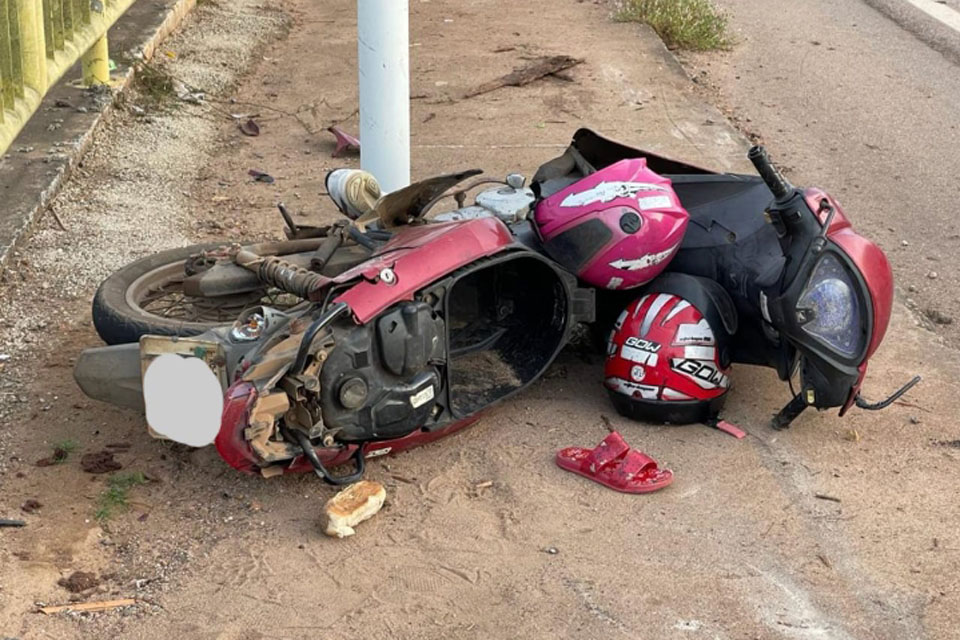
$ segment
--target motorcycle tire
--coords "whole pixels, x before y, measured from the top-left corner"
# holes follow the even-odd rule
[[[146,278],[165,269],[174,270],[175,265],[183,265],[188,258],[202,251],[222,247],[225,243],[209,243],[173,249],[150,255],[127,265],[116,271],[101,283],[94,297],[92,305],[92,318],[98,334],[109,345],[138,342],[142,335],[185,336],[195,336],[216,327],[232,324],[233,320],[225,321],[189,321],[151,313],[138,305],[132,294],[138,285],[142,284]]]

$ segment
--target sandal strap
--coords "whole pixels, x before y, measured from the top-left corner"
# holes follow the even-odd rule
[[[631,449],[618,432],[611,432],[584,460],[583,464],[584,468],[592,474],[597,473],[605,467],[617,461]]]
[[[626,454],[617,471],[625,477],[630,478],[643,473],[648,470],[656,470],[658,466],[657,462],[646,454],[633,448]]]

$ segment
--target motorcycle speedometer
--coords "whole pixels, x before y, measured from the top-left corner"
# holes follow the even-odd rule
[[[797,320],[803,331],[819,340],[842,356],[852,357],[861,352],[866,337],[861,329],[861,302],[856,283],[837,257],[829,252],[822,256],[801,294],[796,306]]]

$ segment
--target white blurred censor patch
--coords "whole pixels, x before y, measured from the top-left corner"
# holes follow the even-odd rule
[[[222,389],[216,376],[201,359],[168,353],[156,357],[148,366],[143,378],[143,391],[147,424],[158,434],[180,443],[196,447],[205,446],[213,442],[219,430],[223,405]]]

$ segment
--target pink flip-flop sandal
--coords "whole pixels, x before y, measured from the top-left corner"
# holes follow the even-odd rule
[[[659,468],[657,462],[639,450],[630,448],[618,432],[611,432],[595,449],[571,447],[560,450],[556,455],[556,464],[564,469],[588,478],[617,491],[628,493],[646,493],[661,489],[672,483],[673,475],[672,470]]]

